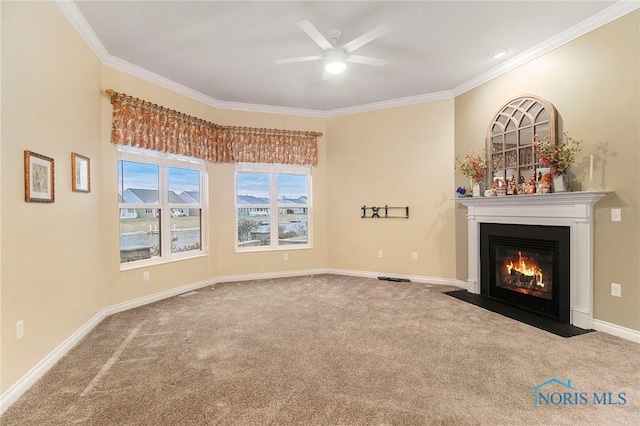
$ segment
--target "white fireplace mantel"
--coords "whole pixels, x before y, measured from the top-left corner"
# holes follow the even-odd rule
[[[468,208],[468,280],[470,291],[477,294],[481,293],[480,248],[480,223],[492,223],[557,226],[566,226],[570,228],[570,323],[584,329],[592,329],[593,309],[592,305],[593,295],[593,205],[608,193],[607,191],[581,191],[545,194],[495,197],[466,197],[455,200]]]

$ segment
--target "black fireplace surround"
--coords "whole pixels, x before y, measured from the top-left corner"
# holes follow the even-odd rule
[[[570,322],[570,227],[559,226],[523,225],[514,224],[480,223],[481,294],[536,313],[541,314],[567,324]],[[521,273],[511,268],[505,269],[505,263],[511,264],[520,262],[524,265],[526,260],[530,265],[532,260],[536,260],[536,272]]]

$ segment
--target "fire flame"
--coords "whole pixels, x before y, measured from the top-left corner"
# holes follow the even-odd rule
[[[519,256],[519,260],[515,266],[510,259],[508,265],[506,265],[507,271],[510,275],[512,270],[514,270],[528,276],[537,276],[537,286],[544,287],[543,279],[543,275],[541,270],[537,264],[527,265],[525,260],[523,258],[521,252],[518,252]]]

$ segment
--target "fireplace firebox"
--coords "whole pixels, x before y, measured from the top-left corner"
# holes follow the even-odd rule
[[[480,223],[480,234],[481,294],[554,319],[566,324],[570,323],[570,228],[563,226],[552,226],[486,223]]]

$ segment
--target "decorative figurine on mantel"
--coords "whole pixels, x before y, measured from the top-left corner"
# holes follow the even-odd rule
[[[504,179],[499,178],[495,179],[494,179],[490,193],[491,196],[505,196],[507,192],[507,186],[503,180]]]
[[[549,193],[552,191],[553,179],[551,173],[546,173],[541,177],[538,188],[538,193],[540,193],[544,194]]]
[[[531,176],[529,182],[526,187],[525,192],[527,194],[535,194],[536,192],[536,181],[535,177],[536,175],[534,171]]]
[[[507,195],[517,195],[518,191],[517,190],[517,186],[516,182],[515,177],[513,174],[508,181],[507,190]]]

